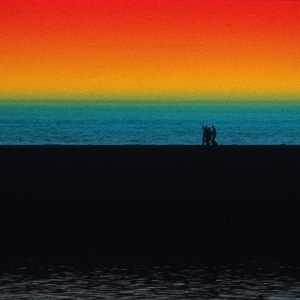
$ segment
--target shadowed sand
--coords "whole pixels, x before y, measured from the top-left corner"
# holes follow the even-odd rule
[[[57,245],[62,249],[86,247],[105,249],[148,249],[152,247],[154,251],[191,249],[195,250],[246,247],[279,247],[295,248],[300,224],[299,213],[300,186],[298,176],[300,168],[300,146],[219,146],[215,147],[195,146],[0,146],[1,179],[1,236],[7,250],[11,246],[26,247],[30,245],[39,248]]]

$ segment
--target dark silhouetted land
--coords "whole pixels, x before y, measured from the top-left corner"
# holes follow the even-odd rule
[[[300,187],[298,175],[300,168],[300,146],[220,146],[214,147],[192,146],[0,146],[1,185],[0,224],[2,241],[1,246],[3,250],[30,248],[35,249],[76,249],[87,248],[112,251],[142,251],[152,249],[154,253],[177,251],[186,251],[193,253],[199,251],[222,251],[222,249],[256,248],[296,250],[300,220],[299,216],[300,202]]]

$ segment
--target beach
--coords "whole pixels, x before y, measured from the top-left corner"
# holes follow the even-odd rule
[[[278,249],[291,250],[296,249],[298,232],[300,222],[298,217],[300,192],[297,175],[300,168],[300,146],[294,146],[157,146],[0,146],[1,181],[1,223],[2,250],[9,251],[13,249],[47,249],[52,247],[58,249],[90,248],[111,251],[142,251],[152,249],[153,253],[186,250],[193,251],[208,251],[229,248]]]

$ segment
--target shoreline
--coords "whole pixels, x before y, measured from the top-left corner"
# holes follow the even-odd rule
[[[154,249],[159,245],[159,251],[174,249],[178,251],[188,248],[194,251],[243,247],[241,248],[297,249],[297,237],[300,226],[299,214],[300,210],[300,186],[298,182],[298,175],[300,168],[300,146],[136,146],[56,146],[0,146],[0,182],[2,199],[0,203],[0,231],[3,243],[2,249],[31,247],[44,249],[48,247],[66,249],[80,247],[102,249]]]

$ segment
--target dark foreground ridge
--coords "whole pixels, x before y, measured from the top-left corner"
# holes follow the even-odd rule
[[[203,251],[221,251],[226,248],[255,248],[295,250],[297,246],[300,223],[299,213],[300,205],[300,187],[298,175],[300,168],[300,146],[220,146],[214,147],[192,146],[0,146],[1,183],[0,226],[2,240],[1,245],[3,251],[15,249],[57,249],[64,250],[87,248],[109,251],[142,251],[151,249],[152,253],[184,251],[192,252]]]

